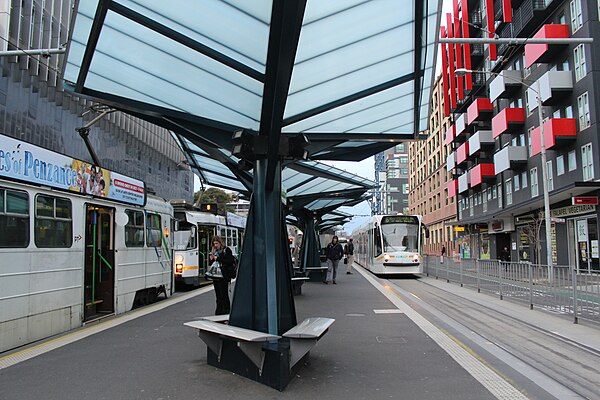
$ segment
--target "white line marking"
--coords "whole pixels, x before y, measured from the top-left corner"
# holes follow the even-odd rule
[[[86,327],[64,335],[55,339],[44,342],[34,346],[0,358],[0,370],[30,359],[56,349],[103,331],[138,318],[190,299],[213,290],[213,286],[208,286],[175,298],[170,298],[139,310],[132,311],[115,318]]]
[[[419,297],[411,292],[408,293],[417,299],[420,300],[421,300]]]
[[[395,313],[403,314],[403,311],[402,311],[398,309],[375,309],[372,311],[376,314],[397,314]]]
[[[403,311],[412,321],[430,337],[462,367],[487,389],[492,395],[501,400],[527,400],[526,396],[495,372],[480,361],[421,315],[400,299],[390,288],[386,289],[368,272],[360,268],[355,269],[368,281],[391,301],[398,309]]]

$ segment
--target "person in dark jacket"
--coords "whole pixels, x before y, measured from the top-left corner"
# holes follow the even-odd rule
[[[209,265],[212,265],[213,262],[218,261],[221,265],[221,269],[224,274],[224,278],[214,278],[213,281],[216,297],[216,308],[215,315],[224,315],[230,313],[229,284],[231,280],[224,271],[230,266],[233,266],[235,262],[232,251],[225,244],[223,240],[220,236],[213,236],[213,250],[209,255]]]
[[[338,241],[338,236],[333,236],[331,243],[329,243],[326,250],[327,262],[328,269],[327,272],[327,276],[324,282],[326,284],[330,282],[336,284],[337,269],[339,262],[343,257],[344,253],[342,246]]]
[[[353,240],[354,239],[350,238],[344,249],[344,253],[346,257],[347,261],[346,260],[347,265],[346,274],[352,274],[352,266],[354,259],[354,245]]]

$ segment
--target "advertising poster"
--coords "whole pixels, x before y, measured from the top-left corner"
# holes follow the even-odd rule
[[[480,251],[480,258],[489,260],[491,258],[490,251],[489,240],[489,236],[486,234],[481,234],[480,236],[481,240]]]
[[[0,135],[0,177],[3,177],[28,183],[42,185],[50,187],[112,200],[143,206],[146,200],[145,186],[143,182],[93,165],[16,139]]]

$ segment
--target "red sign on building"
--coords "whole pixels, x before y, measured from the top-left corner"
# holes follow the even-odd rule
[[[575,205],[598,205],[598,197],[596,196],[575,196],[577,197],[572,197],[572,204]]]

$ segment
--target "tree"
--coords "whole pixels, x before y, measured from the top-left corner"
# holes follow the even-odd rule
[[[234,209],[226,205],[232,201],[232,196],[226,192],[220,189],[211,187],[203,191],[199,191],[194,194],[194,200],[196,205],[204,204],[209,203],[216,203],[218,211],[217,214],[220,215],[226,215],[227,211],[232,212]],[[197,200],[200,195],[200,201]]]

